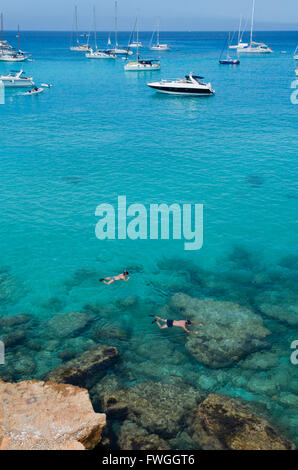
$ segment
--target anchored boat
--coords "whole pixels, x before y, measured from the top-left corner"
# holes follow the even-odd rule
[[[212,88],[211,83],[206,84],[200,81],[204,77],[194,75],[191,73],[185,76],[185,78],[179,79],[162,80],[158,82],[147,83],[148,86],[156,91],[169,94],[182,95],[207,96],[212,95],[216,92]]]
[[[7,75],[0,75],[0,82],[2,82],[5,87],[31,87],[35,85],[32,77],[27,77],[23,76],[23,70],[21,70],[16,72],[14,71],[11,72]]]

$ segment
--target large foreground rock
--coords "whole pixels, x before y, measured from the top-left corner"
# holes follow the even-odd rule
[[[87,391],[78,387],[40,381],[26,381],[18,383],[7,383],[0,381],[0,450],[76,450],[93,449],[101,440],[102,430],[106,423],[106,418],[104,414],[94,413]]]
[[[71,384],[76,385],[81,385],[85,384],[87,380],[93,379],[97,379],[104,375],[111,366],[115,363],[118,358],[119,354],[117,349],[113,347],[103,346],[102,345],[87,351],[78,357],[65,363],[49,372],[46,376],[45,380],[54,382]]]
[[[295,445],[284,437],[278,434],[276,430],[264,419],[255,414],[249,407],[240,401],[226,396],[211,394],[191,414],[189,420],[189,430],[192,437],[200,449],[209,450],[221,449],[242,450],[288,450],[295,449]]]
[[[230,302],[222,302],[209,299],[200,300],[184,294],[176,294],[171,298],[169,315],[179,315],[199,323],[203,323],[205,327],[197,328],[198,334],[192,334],[187,337],[186,348],[197,360],[213,368],[227,367],[238,361],[253,352],[269,347],[269,344],[263,339],[271,333],[271,332],[263,326],[262,318],[243,306]]]
[[[194,409],[202,398],[202,393],[187,385],[181,385],[167,384],[148,381],[140,383],[131,388],[123,390],[109,391],[105,393],[102,398],[102,407],[104,412],[113,419],[124,420],[128,420],[135,423],[150,434],[156,434],[163,439],[167,439],[176,436],[184,423],[187,413]]]

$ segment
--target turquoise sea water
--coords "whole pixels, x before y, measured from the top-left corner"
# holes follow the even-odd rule
[[[126,386],[147,379],[166,381],[171,375],[179,376],[198,387],[201,375],[214,380],[205,390],[229,394],[265,403],[276,423],[294,440],[298,440],[298,407],[293,405],[297,391],[298,367],[290,363],[290,343],[298,338],[298,321],[286,322],[263,315],[258,308],[257,295],[270,291],[277,293],[279,309],[298,306],[297,209],[297,107],[291,103],[291,82],[295,79],[293,54],[298,38],[295,32],[258,32],[256,39],[268,43],[275,53],[267,57],[242,57],[239,67],[219,66],[218,58],[226,38],[226,33],[163,33],[162,39],[172,47],[168,52],[153,52],[144,47],[141,56],[161,58],[161,71],[148,73],[131,73],[123,71],[124,61],[86,60],[83,53],[69,52],[69,33],[24,32],[21,49],[32,52],[34,60],[23,65],[26,74],[32,75],[37,83],[53,83],[52,88],[37,96],[23,96],[20,91],[7,90],[5,105],[1,106],[1,198],[0,203],[1,231],[0,238],[2,275],[1,316],[28,312],[36,317],[36,325],[30,333],[42,338],[47,320],[57,313],[86,310],[86,304],[100,304],[102,309],[110,308],[112,313],[104,318],[105,325],[112,327],[116,324],[129,334],[129,340],[116,344],[126,364],[118,373]],[[173,294],[182,291],[194,296],[228,300],[247,306],[263,317],[266,325],[272,332],[270,339],[280,366],[264,372],[251,372],[250,382],[256,377],[271,381],[283,392],[292,397],[281,403],[274,393],[236,385],[243,370],[235,365],[221,372],[221,382],[214,371],[196,362],[185,350],[183,332],[159,332],[147,317],[166,304]],[[98,241],[95,236],[95,207],[102,203],[116,204],[118,195],[126,195],[128,203],[204,203],[204,247],[198,252],[184,252],[182,241]],[[164,78],[181,77],[193,70],[211,81],[216,94],[210,98],[178,97],[157,94],[145,86],[147,81]],[[12,374],[14,380],[40,376],[61,362],[56,353],[64,348],[60,343],[49,355],[36,354],[36,368]],[[98,278],[120,272],[125,267],[133,273],[130,282],[105,287],[98,283]],[[173,364],[164,357],[156,358],[156,351],[166,349],[172,340],[185,360]],[[156,345],[146,369],[137,366],[145,361],[139,356],[140,336],[145,343]],[[17,352],[32,354],[27,346],[27,340],[9,351],[11,361]],[[251,278],[260,271],[267,276],[267,284],[258,285]],[[204,285],[204,272],[214,276],[213,288]],[[200,283],[191,276],[195,265],[202,278]],[[0,73],[19,67],[1,63]],[[148,45],[151,33],[143,33],[140,40]],[[99,43],[105,46],[107,34],[99,33]],[[129,33],[121,33],[119,42],[127,43]],[[128,297],[127,309],[116,307]],[[9,32],[6,38],[13,43],[16,33]],[[87,329],[80,337],[90,338]],[[155,370],[149,371],[154,358]],[[108,337],[104,342],[114,344]]]

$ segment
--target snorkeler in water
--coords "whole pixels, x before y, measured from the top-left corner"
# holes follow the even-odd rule
[[[116,276],[114,276],[103,278],[98,281],[103,282],[107,285],[109,285],[115,282],[116,281],[122,280],[125,282],[126,282],[130,279],[129,274],[127,270],[124,270],[123,273],[120,274]]]
[[[192,334],[198,334],[198,331],[194,331],[188,330],[186,326],[191,326],[189,325],[195,324],[201,327],[205,326],[201,323],[197,323],[187,319],[188,320],[179,320],[163,319],[159,317],[154,315],[149,315],[155,317],[155,320],[151,323],[156,323],[160,329],[164,329],[174,327],[179,327],[185,330],[187,333]],[[165,322],[162,326],[160,322]]]

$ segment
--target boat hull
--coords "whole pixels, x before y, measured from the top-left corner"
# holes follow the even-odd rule
[[[35,85],[33,81],[29,80],[23,80],[3,79],[1,80],[0,78],[0,83],[2,82],[4,86],[4,87],[13,88],[22,88],[31,87]]]
[[[207,88],[205,89],[197,89],[184,87],[174,87],[168,88],[156,85],[154,85],[148,84],[149,87],[161,93],[177,95],[192,96],[209,96],[214,94],[214,90],[211,90]]]
[[[151,50],[162,51],[170,50],[170,47],[166,45],[164,46],[151,46],[150,48]]]
[[[88,59],[116,59],[116,55],[114,54],[107,54],[103,53],[99,54],[88,54],[87,52],[86,57]]]
[[[7,62],[22,62],[27,60],[29,58],[25,56],[21,57],[14,57],[10,55],[8,56],[0,56],[0,61]]]
[[[220,65],[221,64],[230,65],[238,65],[240,64],[240,60],[219,60]]]
[[[124,67],[125,71],[137,71],[135,72],[142,71],[155,71],[160,70],[160,65],[155,65],[153,66],[138,64],[139,65],[129,64]]]

